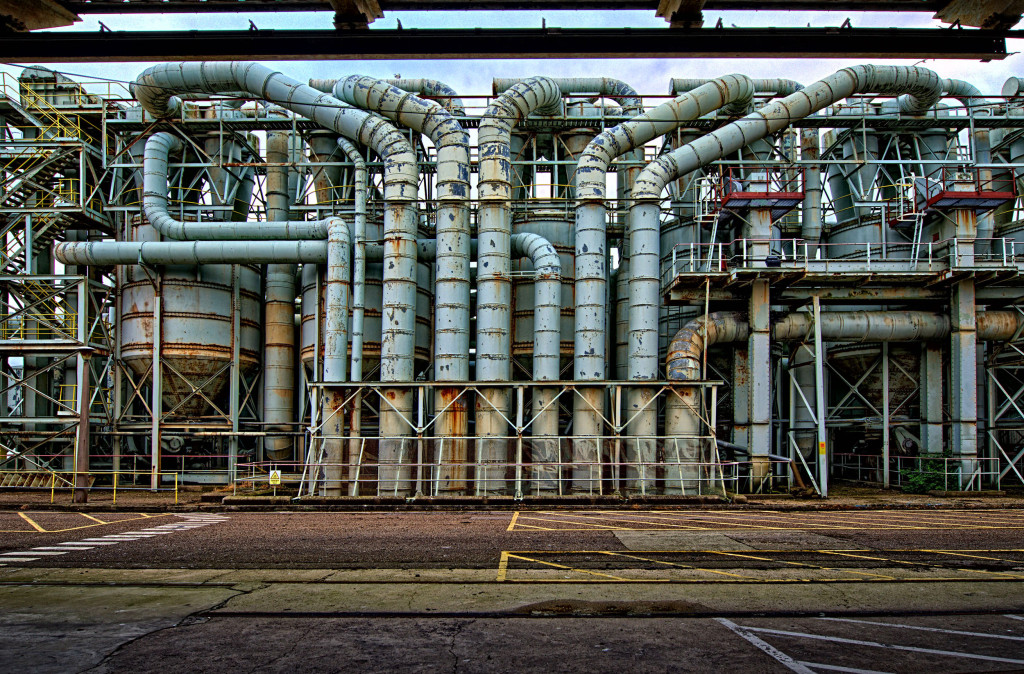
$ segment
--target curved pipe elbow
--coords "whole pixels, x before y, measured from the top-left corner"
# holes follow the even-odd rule
[[[715,312],[710,314],[693,319],[681,328],[670,342],[666,364],[668,379],[678,381],[700,381],[704,351],[714,344],[738,341],[746,338],[748,334],[748,325],[741,314],[737,312]]]
[[[530,259],[537,273],[549,279],[559,280],[561,276],[561,260],[555,247],[545,238],[540,235],[529,233],[519,233],[511,236],[511,252],[514,257],[526,257]]]

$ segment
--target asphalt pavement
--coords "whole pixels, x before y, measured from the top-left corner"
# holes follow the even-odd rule
[[[0,511],[0,650],[6,671],[109,672],[172,667],[177,671],[342,671],[622,671],[786,671],[809,672],[1024,671],[1024,511],[1011,509],[788,512],[780,510],[660,510],[656,508],[445,512],[62,512],[46,510]]]

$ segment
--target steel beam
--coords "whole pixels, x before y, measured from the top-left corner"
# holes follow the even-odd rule
[[[215,12],[328,11],[332,9],[332,0],[246,0],[242,3],[237,0],[64,0],[63,7],[80,14],[207,13]],[[377,4],[385,11],[455,11],[478,10],[574,10],[587,9],[655,11],[659,6],[659,0],[379,0]],[[822,10],[845,11],[909,11],[936,12],[948,4],[949,0],[707,0],[702,4],[705,10]]]
[[[637,57],[688,58],[815,58],[854,57],[865,58],[1002,59],[1007,56],[1005,36],[1014,34],[977,30],[842,28],[777,28],[636,29],[624,28],[578,29],[531,29],[279,30],[187,31],[148,32],[128,31],[7,34],[0,44],[1,60],[44,63],[76,61],[246,60],[455,59],[560,58],[624,58]]]

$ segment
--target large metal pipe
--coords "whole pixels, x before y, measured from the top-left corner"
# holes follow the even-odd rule
[[[638,360],[646,370],[657,372],[657,331],[659,292],[658,261],[660,257],[659,223],[661,194],[670,182],[786,127],[790,124],[847,97],[859,93],[908,94],[913,105],[933,106],[941,94],[942,80],[933,72],[923,68],[900,66],[857,66],[843,69],[797,92],[773,102],[742,118],[664,155],[641,171],[634,187],[631,211],[631,272],[636,275],[631,279],[630,358]],[[645,256],[653,262],[636,272],[638,256]]]
[[[158,117],[174,116],[183,104],[173,95],[177,92],[206,92],[243,91],[257,98],[278,104],[350,139],[372,148],[384,161],[384,227],[385,249],[382,310],[381,382],[412,382],[414,375],[417,205],[419,183],[415,153],[403,134],[385,120],[362,110],[348,107],[334,97],[292,80],[259,64],[242,62],[160,64],[144,71],[132,86],[132,92],[147,111]],[[406,437],[412,434],[412,390],[407,387],[383,391],[388,404],[382,404],[380,427],[383,439],[379,451],[381,463],[408,463],[410,447]],[[408,490],[410,471],[407,465],[393,468],[381,467],[378,485],[382,492]]]
[[[918,311],[855,311],[821,313],[818,327],[824,340],[838,342],[914,342],[940,339],[950,336],[951,326],[949,315]],[[700,381],[705,350],[714,344],[741,341],[747,338],[749,329],[745,316],[737,312],[713,312],[706,318],[701,316],[689,322],[678,331],[670,343],[666,364],[668,379],[676,381]],[[1024,330],[1024,317],[1019,312],[1003,311],[989,311],[977,313],[977,339],[988,341],[1006,341]],[[804,340],[814,331],[813,313],[795,311],[772,324],[772,339],[776,341]]]
[[[533,381],[555,381],[559,380],[560,366],[561,263],[558,252],[550,242],[537,234],[521,233],[511,236],[512,256],[530,258],[534,271],[534,310]],[[557,387],[534,387],[532,402],[532,462],[537,465],[533,478],[534,491],[538,493],[553,493],[558,491],[560,468],[556,464],[560,463],[558,440],[559,427],[558,392]]]
[[[603,251],[600,260],[589,251],[604,249],[606,234],[606,194],[607,172],[614,159],[693,120],[738,100],[749,102],[754,92],[751,80],[744,75],[729,75],[708,82],[687,93],[600,134],[589,145],[579,159],[577,171],[577,192],[576,355],[575,378],[585,380],[602,379],[605,368],[605,287]],[[631,327],[628,357],[628,377],[632,380],[654,380],[658,378],[658,294],[645,298],[648,324],[636,323],[632,316],[643,300],[637,293],[640,279],[659,284],[660,248],[658,222],[639,221],[631,217],[628,223]],[[653,400],[655,390],[637,387],[628,390],[626,409],[630,434],[649,438],[657,435],[657,408]],[[627,464],[652,462],[656,448],[652,440],[627,443]],[[599,422],[595,401],[579,408],[579,418],[574,417],[574,426],[588,435]],[[637,485],[638,470],[627,469],[627,489],[644,489],[645,485]],[[637,229],[637,224],[647,224],[646,230]]]
[[[265,282],[264,331],[263,417],[267,431],[291,431],[290,423],[294,420],[295,400],[295,376],[294,369],[296,340],[294,319],[296,288],[294,264],[267,264]],[[290,133],[268,133],[266,156],[268,164],[266,186],[267,219],[271,221],[284,221],[289,219],[290,194],[289,185]],[[290,459],[294,443],[291,435],[268,436],[264,442],[265,457],[271,460],[285,460]]]
[[[562,94],[593,94],[600,97],[604,97],[618,102],[625,114],[638,114],[642,109],[642,99],[634,88],[621,80],[603,77],[587,77],[585,78],[548,78],[557,85]],[[492,89],[495,96],[505,92],[524,80],[515,78],[494,78],[492,82]]]
[[[457,120],[438,103],[420,98],[384,81],[369,77],[354,75],[336,83],[333,92],[339,100],[382,115],[428,136],[437,148],[437,194],[436,233],[437,243],[434,315],[434,381],[466,382],[469,378],[470,275],[470,163],[469,138]],[[435,434],[440,437],[464,437],[468,431],[465,390],[454,387],[440,387],[437,392]],[[439,477],[441,491],[462,491],[465,487],[465,468],[444,469]],[[464,441],[450,443],[446,450],[446,463],[457,465],[466,462],[466,445]],[[478,371],[491,352],[482,335],[478,335],[477,355]]]
[[[253,264],[293,263],[323,263],[327,261],[327,241],[238,241],[146,242],[132,241],[122,242],[102,241],[98,242],[67,242],[55,244],[54,254],[63,264],[103,266],[144,264],[151,265]]]
[[[423,78],[396,78],[381,80],[398,88],[410,93],[435,99],[446,111],[456,116],[465,116],[465,109],[463,101],[452,87],[438,80]],[[320,91],[331,93],[340,80],[327,78],[329,79],[309,79],[309,86]]]
[[[734,100],[724,107],[724,112],[729,115],[739,115],[746,114],[755,94],[769,95],[773,97],[782,97],[790,95],[802,89],[803,85],[793,80],[776,78],[769,79],[750,79],[754,91],[751,96]],[[676,96],[690,91],[708,83],[711,79],[691,78],[671,78],[669,93]]]
[[[552,79],[535,77],[518,82],[493,100],[481,118],[478,133],[479,178],[478,182],[477,329],[476,379],[481,382],[503,382],[511,379],[511,286],[510,271],[511,249],[512,168],[510,147],[512,128],[534,113],[553,114],[561,111],[562,102],[560,89]],[[481,387],[476,406],[476,433],[480,438],[507,436],[506,416],[509,404],[507,387]],[[504,440],[479,440],[478,459],[482,462],[502,463],[506,458],[506,445]],[[501,487],[500,481],[485,480],[478,484],[478,491],[498,491]]]
[[[172,239],[183,240],[250,239],[262,240],[317,239],[326,238],[327,224],[325,220],[309,221],[223,222],[187,222],[175,219],[169,212],[168,183],[168,167],[170,154],[181,151],[185,146],[178,137],[166,132],[158,132],[148,138],[145,147],[143,168],[144,178],[143,210],[147,219],[159,233]]]
[[[366,259],[366,229],[368,174],[365,160],[356,146],[345,138],[338,138],[336,143],[353,165],[354,179],[354,206],[353,251],[351,350],[350,381],[361,382],[363,375],[363,330],[365,306]]]

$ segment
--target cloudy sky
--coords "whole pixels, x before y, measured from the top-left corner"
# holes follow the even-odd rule
[[[492,77],[555,76],[606,76],[624,80],[646,95],[666,94],[670,77],[709,77],[736,72],[755,77],[788,77],[807,84],[848,64],[863,63],[865,59],[642,59],[548,60],[526,59],[512,60],[415,61],[411,60],[343,61],[292,61],[264,63],[297,79],[333,77],[360,74],[382,77],[430,77],[445,81],[465,96],[488,94]],[[549,27],[666,27],[666,23],[649,12],[492,12],[395,12],[374,23],[372,28],[394,28],[399,19],[405,28],[506,27],[539,27],[543,16]],[[65,30],[99,31],[99,21],[114,30],[189,30],[247,28],[250,17],[261,29],[331,28],[331,12],[301,13],[269,13],[198,15],[115,15],[93,16]],[[928,27],[939,24],[926,13],[768,12],[705,12],[705,25],[714,25],[721,16],[726,26],[838,26],[849,16],[855,27],[882,26]],[[932,60],[923,64],[945,77],[955,77],[971,81],[985,93],[997,95],[1009,75],[1024,75],[1024,58],[1018,52],[1004,60],[985,63],[976,61]],[[151,64],[69,63],[47,65],[72,74],[126,80]],[[1009,40],[1009,51],[1024,50],[1024,40]],[[909,61],[872,59],[872,63],[913,64]],[[12,64],[2,68],[14,74],[21,69]]]

